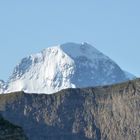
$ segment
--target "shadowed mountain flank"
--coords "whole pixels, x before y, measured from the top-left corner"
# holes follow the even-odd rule
[[[6,121],[0,114],[0,140],[28,140],[23,131],[21,127],[14,125],[8,121]]]

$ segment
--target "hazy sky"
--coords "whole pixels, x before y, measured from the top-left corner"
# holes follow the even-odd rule
[[[39,51],[49,46],[57,44],[61,44],[67,42],[87,42],[91,44],[98,49],[110,57],[120,65],[124,69],[140,77],[140,0],[0,0],[0,79],[6,80],[13,70],[14,66],[18,63],[20,59],[28,55]]]

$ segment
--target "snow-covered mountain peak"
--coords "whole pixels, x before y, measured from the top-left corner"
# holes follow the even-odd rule
[[[104,57],[105,59],[105,55],[104,55],[99,51],[95,48],[89,44],[84,42],[84,43],[79,44],[77,43],[67,43],[60,45],[60,48],[68,55],[73,58],[82,57],[82,56],[84,57],[88,57],[86,58],[92,59],[92,60],[97,58],[98,59],[100,57]]]
[[[39,65],[42,67],[50,67],[50,71],[52,71],[52,72],[57,69],[55,68],[58,66],[62,68],[64,67],[63,65],[68,63],[73,63],[74,66],[74,61],[80,58],[84,58],[90,61],[90,63],[95,63],[92,61],[96,61],[97,58],[98,62],[100,59],[110,59],[107,57],[95,48],[89,44],[87,43],[75,44],[77,43],[65,43],[65,44],[49,47],[43,50],[39,53],[30,55],[30,56],[23,58],[19,64],[15,67],[12,75],[10,78],[11,81],[20,78],[25,74],[33,67],[33,68],[38,66]],[[61,64],[62,63],[64,64]]]
[[[22,59],[20,63],[15,67],[12,75],[9,79],[8,83],[5,90],[5,93],[9,92],[18,91],[22,90],[29,93],[44,93],[48,94],[53,93],[66,88],[86,87],[93,86],[111,84],[120,82],[128,80],[123,70],[113,61],[88,43],[83,43],[79,44],[73,43],[65,43],[65,44],[53,46],[45,49],[39,53],[31,55]]]
[[[61,50],[60,46],[55,46],[45,49],[39,53],[31,55],[27,57],[22,59],[20,63],[16,66],[12,75],[10,78],[8,89],[5,91],[8,92],[22,90],[26,91],[26,92],[47,93],[57,92],[61,87],[61,89],[71,87],[75,87],[69,80],[70,76],[73,74],[74,62],[70,57]]]

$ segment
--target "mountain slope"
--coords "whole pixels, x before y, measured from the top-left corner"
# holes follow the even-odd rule
[[[7,121],[0,115],[0,140],[27,140],[27,138],[24,133],[21,127],[16,126],[11,123]]]
[[[0,93],[3,93],[5,88],[5,82],[2,80],[0,80]]]
[[[21,60],[21,61],[15,68],[13,73],[8,82],[8,85],[5,93],[9,92],[18,91],[22,90],[29,93],[48,93],[46,94],[54,93],[61,90],[61,89],[72,88],[91,87],[89,86],[107,85],[122,82],[128,80],[128,79],[124,72],[116,63],[99,51],[92,46],[86,43],[79,44],[73,43],[67,43],[65,44],[56,46],[48,48],[39,53],[27,57]]]
[[[94,88],[76,89],[69,89],[63,90],[55,94],[48,95],[44,94],[26,94],[23,92],[19,92],[11,94],[0,94],[0,110],[5,118],[14,123],[23,127],[26,133],[30,140],[139,140],[140,138],[140,88],[140,79],[135,80],[124,83],[111,86],[99,87]]]
[[[125,74],[127,78],[132,80],[136,79],[136,76],[131,73],[130,73],[126,71],[124,71]]]

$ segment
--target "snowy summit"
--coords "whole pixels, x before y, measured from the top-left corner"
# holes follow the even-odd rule
[[[5,93],[17,91],[24,91],[30,93],[44,93],[49,94],[54,93],[63,89],[69,88],[84,87],[96,86],[100,85],[104,85],[116,83],[128,80],[128,78],[125,73],[116,63],[92,46],[86,43],[79,44],[73,43],[66,43],[66,44],[54,46],[45,49],[41,52],[27,57],[22,59],[21,61],[15,68],[12,75],[7,83],[6,90],[5,88]]]

